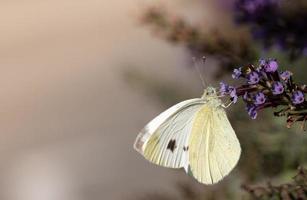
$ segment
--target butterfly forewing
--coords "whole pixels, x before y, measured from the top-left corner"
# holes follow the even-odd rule
[[[223,108],[212,106],[209,104],[205,104],[198,112],[195,117],[194,122],[189,141],[189,162],[192,174],[200,182],[206,184],[212,184],[218,182],[234,168],[239,159],[241,151],[240,144],[230,123]]]
[[[188,142],[192,127],[195,114],[196,114],[203,104],[203,99],[191,99],[180,103],[170,108],[162,113],[157,117],[150,122],[141,132],[138,137],[135,143],[135,147],[145,158],[154,163],[162,166],[174,168],[186,167],[187,169],[188,163]]]

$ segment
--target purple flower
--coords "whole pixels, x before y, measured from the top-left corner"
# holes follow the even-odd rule
[[[278,68],[278,62],[277,64],[276,60],[269,60],[267,64],[265,66],[265,71],[268,72],[275,72]]]
[[[247,12],[252,14],[253,13],[256,11],[257,7],[256,5],[250,2],[246,3],[246,5],[245,3],[244,8]]]
[[[280,82],[274,82],[272,86],[272,92],[274,95],[278,95],[283,93],[284,91],[284,87],[282,83]]]
[[[248,100],[249,96],[248,92],[245,92],[243,96],[244,101],[245,100]]]
[[[261,92],[259,92],[255,95],[254,100],[255,105],[260,105],[264,103],[266,99],[265,95]]]
[[[282,80],[287,81],[288,81],[292,74],[293,73],[289,71],[285,71],[281,73],[280,76]]]
[[[246,109],[249,115],[252,119],[256,119],[257,115],[257,107],[255,105],[251,104],[252,105],[247,105]]]
[[[304,94],[300,91],[296,91],[294,92],[293,92],[292,96],[292,100],[293,104],[299,104],[303,103],[305,99],[304,98]]]
[[[246,1],[244,5],[243,6],[243,7],[249,14],[253,14],[255,12],[261,7],[264,5],[265,5],[265,0],[254,0],[250,1]]]
[[[232,102],[235,103],[237,102],[238,98],[236,91],[236,88],[232,87],[231,86],[230,93],[230,97],[232,98]]]
[[[230,95],[230,96],[232,99],[233,103],[236,103],[238,99],[238,97],[236,93],[236,88],[232,86],[230,86],[227,84],[223,82],[220,82],[220,90],[219,90],[222,96],[226,95]]]
[[[266,64],[266,60],[264,59],[260,59],[259,62],[259,67],[261,68],[265,66]]]
[[[303,22],[302,19],[306,19],[306,12],[303,13],[303,15],[299,14],[302,8],[299,6],[294,10],[298,12],[291,15],[291,19],[284,11],[284,3],[289,1],[275,0],[234,0],[236,9],[234,13],[236,22],[240,24],[244,24],[250,26],[250,31],[255,39],[261,42],[263,45],[262,47],[266,50],[271,47],[278,46],[284,51],[289,53],[289,55],[295,55],[295,60],[296,58],[307,54],[306,47],[307,47],[306,38],[306,32],[301,30],[306,30],[306,23]],[[289,19],[291,22],[291,28],[284,25],[289,23]],[[279,28],[271,28],[274,23]]]
[[[257,84],[258,83],[260,79],[258,73],[253,71],[254,72],[251,72],[248,76],[248,83],[251,84]]]
[[[222,96],[227,95],[225,94],[229,93],[229,85],[223,82],[220,82],[220,90],[219,90]]]
[[[241,73],[241,68],[237,68],[239,69],[234,69],[233,72],[232,77],[233,79],[237,79],[241,76],[242,72]]]
[[[256,69],[256,71],[260,74],[265,72],[266,71],[265,68],[267,64],[267,60],[263,59],[260,59],[259,61],[259,65]]]

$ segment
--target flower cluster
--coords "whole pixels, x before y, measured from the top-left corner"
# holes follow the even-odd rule
[[[295,84],[292,77],[294,75],[289,71],[279,71],[279,63],[274,59],[260,59],[258,66],[250,65],[233,70],[232,79],[242,79],[246,81],[239,87],[230,86],[224,82],[220,83],[220,92],[222,96],[229,95],[235,104],[240,96],[246,104],[246,110],[252,119],[256,118],[259,111],[266,108],[271,107],[275,108],[279,106],[284,107],[280,111],[273,113],[277,116],[282,116],[287,115],[288,119],[288,125],[290,125],[296,121],[305,121],[307,118],[307,104],[304,93],[307,93],[307,88],[305,85],[301,86]]]
[[[240,24],[248,24],[251,28],[251,32],[254,38],[262,42],[266,48],[273,46],[280,48],[279,49],[290,53],[290,57],[294,59],[307,53],[307,24],[304,19],[307,17],[307,2],[300,0],[285,1],[283,0],[237,0],[235,4],[235,10],[236,22]]]

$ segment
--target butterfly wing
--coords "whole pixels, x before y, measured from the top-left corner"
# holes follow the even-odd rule
[[[241,150],[239,142],[223,108],[219,107],[210,106],[210,104],[205,104],[198,112],[195,117],[194,122],[189,141],[189,163],[192,174],[199,182],[206,184],[212,184],[221,180],[234,168],[238,161],[240,156]]]
[[[145,158],[153,163],[166,167],[177,168],[186,167],[187,170],[188,163],[187,152],[189,135],[190,135],[195,114],[200,109],[204,102],[204,100],[200,99],[190,99],[177,104],[168,109],[159,115],[146,125],[143,129],[139,134],[135,142],[134,147],[138,152],[142,154]]]

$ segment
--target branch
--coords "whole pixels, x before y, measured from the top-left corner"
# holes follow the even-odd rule
[[[288,200],[295,199],[307,199],[307,170],[302,167],[300,167],[299,166],[297,175],[293,178],[293,182],[291,183],[282,184],[278,186],[274,186],[269,182],[268,181],[267,186],[255,186],[243,185],[242,188],[246,191],[253,197],[260,200],[263,199],[290,199]]]

